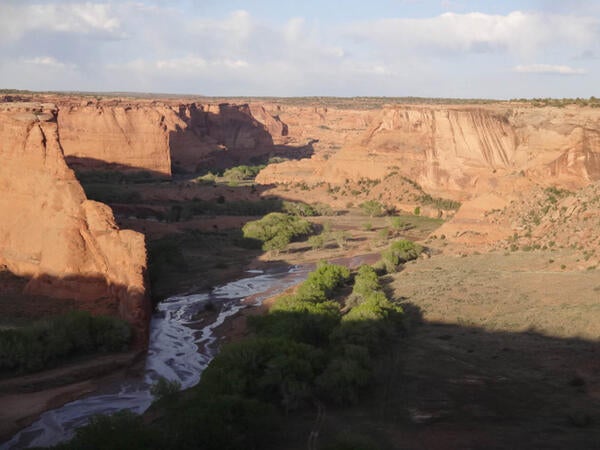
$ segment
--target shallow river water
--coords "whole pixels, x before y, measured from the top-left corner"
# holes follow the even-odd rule
[[[310,268],[295,266],[291,268],[265,271],[250,271],[253,275],[220,286],[207,293],[171,297],[160,303],[152,319],[149,346],[143,378],[126,380],[116,385],[107,387],[102,391],[66,404],[59,408],[45,412],[37,421],[17,434],[9,441],[0,446],[0,450],[17,449],[38,446],[50,446],[72,438],[75,429],[86,424],[92,416],[99,414],[109,414],[122,410],[130,410],[141,414],[151,405],[153,398],[150,392],[151,387],[161,377],[181,383],[182,388],[188,388],[198,383],[201,374],[217,351],[218,343],[214,330],[231,316],[249,304],[258,304],[270,297],[303,280]],[[219,313],[209,325],[193,320],[197,313],[202,312],[209,301]]]

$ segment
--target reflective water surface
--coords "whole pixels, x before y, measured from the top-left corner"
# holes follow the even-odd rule
[[[266,272],[254,270],[250,272],[253,276],[234,281],[218,287],[207,293],[171,297],[160,303],[152,319],[148,354],[143,378],[126,380],[115,386],[106,386],[103,391],[66,404],[59,408],[43,413],[38,421],[21,431],[9,441],[0,446],[1,450],[54,445],[72,437],[75,429],[86,424],[93,415],[108,414],[121,410],[130,410],[141,414],[154,401],[149,389],[161,377],[180,382],[183,388],[189,388],[199,381],[201,374],[217,351],[218,344],[214,329],[223,323],[227,317],[231,316],[249,304],[258,304],[267,298],[299,282],[306,277],[309,267],[294,266],[288,269],[271,270]],[[215,310],[220,310],[213,321],[207,325],[194,319],[198,313],[204,311],[208,302],[215,304]]]

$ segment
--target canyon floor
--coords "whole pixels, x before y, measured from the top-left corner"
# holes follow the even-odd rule
[[[128,99],[51,99],[61,103],[56,120],[40,125],[52,131],[61,176],[77,191],[75,205],[84,228],[65,228],[65,245],[57,244],[54,252],[72,244],[77,231],[93,229],[90,242],[131,229],[143,234],[148,252],[148,276],[154,303],[176,294],[203,292],[243,276],[247,270],[367,257],[371,263],[394,239],[407,238],[427,247],[420,259],[383,278],[388,297],[402,304],[406,314],[406,331],[378,364],[375,384],[356,407],[328,408],[317,418],[312,410],[286,415],[280,439],[272,448],[305,449],[308,437],[318,431],[318,448],[411,449],[600,448],[600,259],[598,231],[600,210],[598,110],[571,105],[559,108],[505,103],[497,105],[393,105],[349,103],[324,105],[284,104],[181,106],[176,99],[159,105]],[[85,357],[49,371],[10,379],[0,376],[0,403],[8,406],[0,416],[0,436],[6,437],[41,413],[140,368],[136,352],[98,357]],[[0,328],[18,327],[36,319],[77,309],[116,315],[117,302],[105,302],[108,294],[90,300],[52,299],[40,293],[24,294],[29,279],[13,275],[0,262]],[[303,238],[276,252],[266,252],[244,241],[241,227],[247,222],[296,205],[310,202],[321,214],[306,218],[323,237],[320,245]],[[36,196],[7,169],[21,193],[4,199],[11,215],[19,198],[35,217],[13,225],[11,245],[29,245],[19,231],[35,222],[50,226],[57,217],[39,192]],[[146,252],[132,240],[123,249],[137,248],[136,255],[106,253],[104,261],[116,264],[110,279],[113,285],[122,273],[118,261],[136,261],[136,281],[145,288]],[[218,329],[223,343],[248,336],[246,315],[265,313],[270,301],[263,308],[247,308]],[[253,179],[236,180],[223,175],[223,169],[242,162],[252,164],[252,157],[286,160],[269,164]],[[376,200],[390,211],[369,215],[360,204]],[[41,133],[39,174],[46,174],[46,140]],[[104,161],[96,160],[107,136],[117,136]],[[16,259],[38,263],[43,250],[31,247],[29,256]],[[48,180],[48,198],[65,194],[51,191],[62,178]],[[66,265],[69,270],[87,261],[87,253]],[[152,152],[145,148],[147,131],[153,129]],[[103,221],[91,213],[100,206],[87,200],[102,202]],[[48,221],[39,219],[37,211],[51,211]],[[96,121],[100,113],[113,117],[113,121]],[[28,120],[40,121],[37,108]],[[170,128],[158,127],[163,117]],[[41,244],[45,233],[36,229]],[[91,155],[77,154],[88,147]]]
[[[136,191],[135,202],[114,204],[121,225],[145,231],[160,275],[154,282],[160,297],[181,292],[200,291],[241,275],[246,269],[285,264],[306,264],[366,254],[379,254],[393,238],[401,237],[423,242],[428,248],[426,256],[406,265],[401,272],[385,279],[390,296],[401,303],[408,315],[408,332],[380,365],[377,386],[359,407],[327,410],[321,422],[320,440],[326,444],[346,436],[381,449],[419,448],[440,449],[477,448],[593,448],[600,443],[600,348],[598,344],[600,310],[597,303],[600,287],[596,268],[586,269],[581,252],[576,249],[477,252],[463,253],[461,247],[434,236],[443,220],[406,214],[399,216],[403,229],[394,229],[391,217],[370,217],[353,205],[324,216],[308,218],[318,227],[328,229],[331,237],[322,248],[314,249],[305,241],[292,243],[285,252],[265,253],[236,246],[241,224],[252,216],[211,215],[191,217],[185,220],[159,221],[144,216],[149,210],[170,212],[176,206],[203,193],[205,201],[260,201],[260,194],[247,187],[234,187],[219,183],[208,193],[194,183],[182,181],[172,183],[128,184],[111,187],[125,192]],[[291,415],[279,448],[301,449],[314,426],[313,414]],[[218,332],[225,341],[246,336],[245,315],[263,311],[251,309],[225,323]],[[58,392],[49,385],[42,396],[47,407],[65,401],[74,394]],[[33,297],[20,304],[31,314],[46,314],[44,299]],[[295,192],[288,190],[290,200],[308,194],[299,187]],[[89,381],[73,392],[82,394],[94,387]],[[3,279],[6,285],[24,282],[6,275]],[[2,304],[14,309],[14,304],[6,294]],[[310,197],[327,202],[327,196],[310,193]],[[69,302],[52,306],[59,309],[73,307]]]
[[[387,292],[403,305],[408,318],[407,335],[388,350],[388,356],[379,363],[377,385],[356,408],[327,409],[320,422],[320,443],[326,448],[334,442],[360,442],[363,448],[396,449],[529,449],[585,449],[598,448],[600,441],[600,346],[597,341],[599,312],[597,303],[600,281],[593,271],[565,270],[548,261],[576,261],[577,255],[570,251],[495,253],[464,256],[439,254],[407,264],[401,272],[387,277]],[[315,416],[306,414],[289,418],[281,448],[300,449],[315,425]]]

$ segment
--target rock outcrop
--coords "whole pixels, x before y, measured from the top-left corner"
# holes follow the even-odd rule
[[[288,128],[278,117],[270,115],[261,105],[203,104],[192,102],[108,101],[82,101],[58,98],[57,102],[59,107],[58,122],[63,149],[70,166],[79,169],[101,169],[112,168],[123,171],[147,171],[157,175],[170,176],[172,172],[195,172],[203,168],[223,167],[249,162],[252,158],[268,155],[273,152],[276,144],[284,143]]]
[[[383,180],[395,173],[415,181],[431,195],[463,201],[463,205],[455,216],[440,231],[451,239],[476,245],[494,242],[515,232],[504,222],[491,223],[488,219],[489,212],[505,207],[512,201],[519,201],[537,186],[557,186],[576,190],[600,179],[600,113],[598,109],[574,106],[563,108],[546,107],[542,108],[505,103],[492,105],[433,106],[421,105],[388,106],[379,112],[362,135],[348,143],[327,159],[320,153],[308,160],[292,161],[266,167],[257,178],[258,183],[300,183],[315,185],[324,181],[342,186],[348,181],[366,178]],[[399,208],[401,199],[388,196],[387,201]]]
[[[120,230],[115,223],[111,209],[106,205],[88,200],[73,172],[66,164],[61,146],[56,119],[57,108],[51,104],[27,103],[5,103],[0,105],[0,185],[2,192],[0,199],[0,264],[5,266],[13,273],[30,279],[25,289],[28,293],[58,298],[71,298],[80,301],[85,308],[94,311],[94,304],[102,304],[105,312],[110,304],[113,312],[131,323],[136,331],[136,345],[143,346],[147,340],[150,312],[150,304],[146,289],[146,254],[144,236],[131,230]]]
[[[284,182],[316,182],[323,179],[342,184],[345,179],[382,178],[394,170],[415,180],[424,188],[433,194],[464,200],[497,188],[504,177],[521,171],[537,179],[554,178],[557,183],[581,185],[600,177],[600,111],[589,108],[512,108],[506,104],[487,106],[390,106],[385,108],[373,120],[369,129],[359,138],[345,146],[327,161],[317,156],[312,160],[281,164],[266,168],[257,178],[261,183]]]

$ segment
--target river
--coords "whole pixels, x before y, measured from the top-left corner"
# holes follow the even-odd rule
[[[159,304],[152,318],[149,345],[143,378],[125,380],[113,386],[106,386],[102,391],[66,404],[59,408],[44,412],[37,421],[17,434],[9,441],[0,446],[0,450],[18,449],[39,446],[51,446],[71,438],[76,428],[85,425],[93,415],[109,414],[122,410],[130,410],[141,414],[151,405],[153,398],[150,390],[160,377],[179,382],[184,390],[198,383],[202,373],[216,353],[219,345],[214,330],[229,317],[248,305],[259,304],[264,300],[303,280],[311,267],[294,266],[290,268],[274,269],[266,271],[249,271],[252,275],[220,286],[207,293],[170,297]],[[208,303],[212,303],[219,312],[210,324],[201,324],[194,318],[203,311]]]

